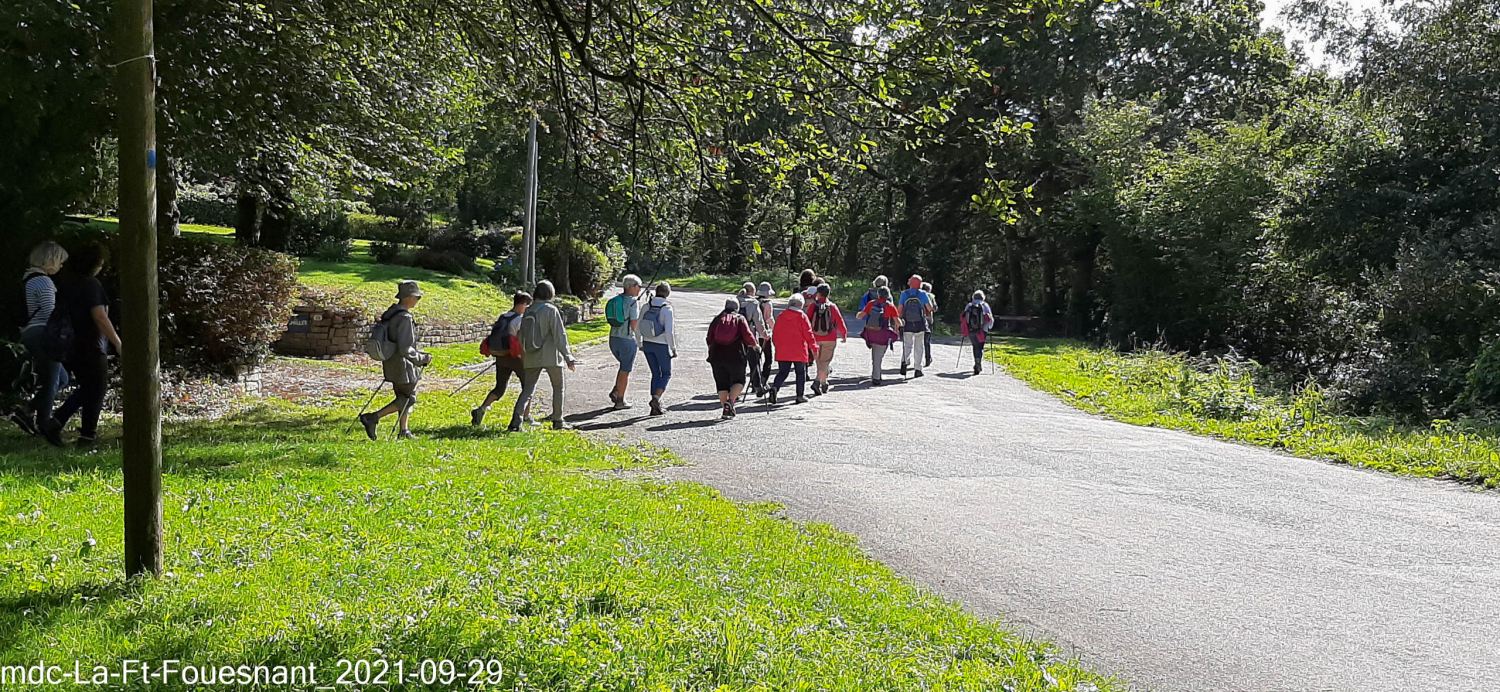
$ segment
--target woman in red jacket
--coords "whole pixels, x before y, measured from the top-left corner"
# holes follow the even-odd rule
[[[804,392],[807,378],[807,368],[812,356],[818,352],[818,345],[809,320],[803,310],[805,301],[802,295],[794,294],[788,301],[788,308],[777,317],[772,339],[779,370],[769,392],[769,404],[777,404],[777,391],[784,383],[790,371],[796,369],[796,403],[805,403],[806,399]]]

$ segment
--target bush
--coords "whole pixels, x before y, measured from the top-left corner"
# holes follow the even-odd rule
[[[271,344],[283,333],[295,301],[297,286],[297,261],[288,255],[204,239],[168,239],[160,246],[161,318],[161,341],[163,361],[169,366],[216,375],[231,375],[235,366],[263,363]]]
[[[394,241],[392,232],[396,227],[396,219],[362,213],[349,213],[347,217],[351,230],[352,237],[366,240],[377,241],[385,240]]]
[[[496,260],[489,276],[491,282],[506,289],[511,290],[522,288],[521,284],[522,280],[520,263],[510,258]]]
[[[346,213],[337,204],[315,204],[300,210],[293,220],[293,226],[286,248],[287,252],[302,257],[316,256],[320,259],[334,258],[330,261],[342,261],[347,259],[352,236],[352,227]]]
[[[581,240],[573,239],[569,265],[569,281],[572,294],[585,298],[594,298],[600,296],[614,276],[610,259],[598,247]],[[561,244],[557,237],[542,239],[537,251],[540,278],[550,278],[558,264],[558,251]],[[510,240],[512,247],[521,247],[520,235],[513,235]]]
[[[235,200],[227,193],[214,187],[205,185],[187,185],[179,188],[178,209],[183,223],[233,227],[236,221],[237,211]]]
[[[421,248],[400,252],[396,259],[397,264],[453,274],[458,275],[477,273],[477,268],[473,258],[460,252]]]
[[[396,264],[399,256],[403,250],[403,245],[390,241],[378,240],[373,242],[370,247],[370,254],[374,262],[381,264]]]
[[[1469,371],[1467,377],[1466,387],[1462,396],[1462,401],[1471,408],[1500,409],[1500,338],[1487,343]]]

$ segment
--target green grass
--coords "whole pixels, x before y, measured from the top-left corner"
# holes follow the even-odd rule
[[[165,466],[166,575],[158,580],[122,581],[119,454],[111,446],[87,453],[42,449],[9,431],[0,435],[0,666],[83,661],[85,665],[177,658],[202,665],[318,665],[320,685],[333,683],[340,659],[403,660],[411,672],[422,659],[498,661],[504,672],[487,690],[1089,690],[1114,688],[1060,657],[1051,646],[1025,642],[894,576],[859,552],[853,539],[826,526],[785,521],[772,505],[736,505],[701,485],[662,482],[637,473],[671,460],[646,448],[613,446],[570,433],[538,432],[508,435],[458,424],[482,392],[456,399],[425,391],[413,418],[421,441],[372,443],[344,436],[353,401],[316,408],[271,404],[217,423],[168,424]],[[130,689],[183,688],[187,686],[131,683]]]
[[[1081,409],[1129,423],[1175,429],[1273,448],[1301,456],[1334,460],[1356,466],[1415,476],[1449,478],[1490,487],[1500,486],[1500,430],[1493,423],[1439,420],[1422,427],[1389,420],[1338,415],[1315,385],[1290,394],[1257,388],[1253,365],[1220,361],[1207,366],[1192,363],[1182,355],[1149,350],[1125,355],[1067,340],[1004,338],[993,353],[995,359],[1016,377]]]

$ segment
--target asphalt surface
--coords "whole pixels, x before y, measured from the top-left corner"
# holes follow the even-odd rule
[[[664,418],[645,417],[649,372],[641,356],[629,388],[634,410],[604,412],[616,365],[606,347],[590,348],[568,386],[570,418],[580,429],[665,445],[692,463],[665,475],[709,484],[735,500],[780,502],[793,519],[826,522],[857,536],[866,552],[913,581],[1032,637],[1052,639],[1096,670],[1129,680],[1133,688],[1169,691],[1494,691],[1500,684],[1500,496],[1436,481],[1394,477],[1174,432],[1117,423],[1077,411],[1000,372],[972,376],[970,362],[955,368],[958,346],[934,344],[935,363],[924,378],[900,383],[897,359],[887,356],[887,378],[898,383],[870,388],[868,351],[857,338],[839,347],[832,392],[802,405],[745,404],[738,419],[721,423],[704,344],[705,327],[723,305],[725,295],[679,291],[673,298],[681,336]]]

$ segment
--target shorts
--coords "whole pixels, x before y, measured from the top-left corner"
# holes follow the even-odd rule
[[[417,383],[413,383],[401,384],[393,383],[392,387],[396,403],[400,404],[402,408],[409,408],[417,403]]]
[[[620,371],[627,373],[631,372],[635,361],[639,346],[635,339],[610,336],[609,341],[609,347],[611,352],[620,365]]]
[[[710,360],[711,367],[717,392],[730,392],[732,387],[737,385],[743,387],[746,383],[746,360],[742,357],[736,358],[721,358]]]

